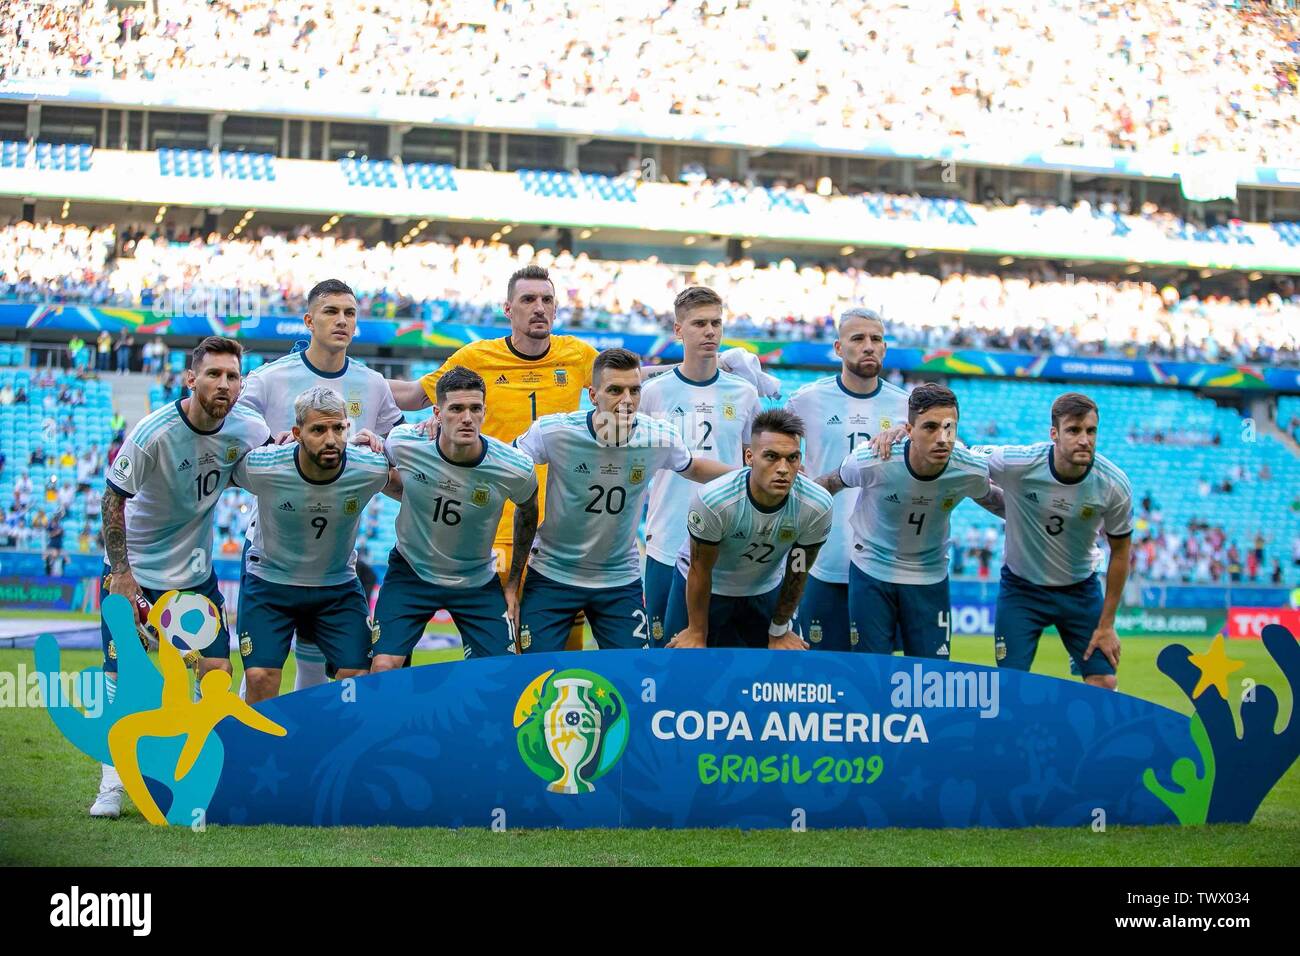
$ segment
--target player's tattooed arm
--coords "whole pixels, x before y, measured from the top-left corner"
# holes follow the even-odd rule
[[[133,601],[141,592],[130,567],[127,548],[125,524],[125,509],[126,499],[108,487],[102,496],[101,507],[103,537],[110,570],[108,589],[110,593],[122,595]]]
[[[679,367],[680,363],[649,366],[641,366],[639,370],[641,381],[645,382],[664,373],[669,372]]]
[[[686,582],[687,627],[673,635],[666,646],[672,648],[707,648],[708,621],[712,582],[712,571],[719,553],[719,545],[705,543],[692,536],[690,542],[690,564]]]
[[[403,411],[416,411],[429,407],[430,403],[428,395],[419,381],[405,381],[388,379],[387,383],[398,408]]]
[[[536,491],[527,502],[516,506],[514,517],[512,540],[512,557],[505,588],[509,592],[513,591],[517,593],[534,540],[539,522],[539,511],[538,496]]]
[[[815,482],[833,495],[844,489],[846,486],[840,476],[838,469],[832,472],[815,479]]]
[[[815,561],[822,545],[805,547],[795,546],[788,555],[782,586],[771,619],[773,625],[784,625],[791,620],[803,595],[809,571]],[[810,646],[791,629],[779,637],[769,637],[769,649],[806,649]]]
[[[1003,489],[991,482],[989,494],[981,498],[975,499],[976,503],[986,510],[995,515],[1005,519],[1005,501]]]

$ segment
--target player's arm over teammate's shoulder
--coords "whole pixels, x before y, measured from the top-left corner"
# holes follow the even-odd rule
[[[816,478],[815,483],[832,495],[848,487],[864,488],[869,484],[871,474],[884,460],[873,444],[862,444],[847,454],[837,469],[827,474]],[[901,442],[892,449],[901,454]]]

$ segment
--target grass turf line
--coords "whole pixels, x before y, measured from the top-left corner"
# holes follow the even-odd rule
[[[810,829],[806,832],[717,830],[528,830],[363,828],[255,827],[211,826],[204,832],[149,826],[128,802],[121,820],[93,820],[85,814],[98,783],[99,768],[65,741],[41,709],[0,709],[0,864],[91,866],[100,865],[591,865],[1030,865],[1211,866],[1300,864],[1300,766],[1293,766],[1270,794],[1250,825],[1216,825],[1185,832],[1176,827],[1111,827],[1099,834],[1087,827],[1016,830]],[[1154,665],[1163,641],[1150,638],[1125,641],[1120,689],[1190,714],[1187,699]],[[1259,642],[1234,641],[1228,653],[1248,664],[1231,679],[1250,677],[1272,685],[1283,699],[1279,722],[1289,719],[1292,701],[1276,667]],[[953,660],[990,664],[991,638],[957,638]],[[1035,671],[1067,678],[1068,662],[1058,643],[1044,640]],[[31,651],[0,650],[0,670],[33,669]],[[98,663],[96,651],[64,652],[66,670]],[[454,650],[416,654],[420,665],[459,656]],[[1182,639],[1195,652],[1205,651],[1209,640]],[[292,662],[284,679],[292,687]]]

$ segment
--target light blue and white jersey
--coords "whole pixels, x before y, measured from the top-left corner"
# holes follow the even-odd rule
[[[294,402],[303,392],[318,385],[333,388],[343,397],[351,424],[350,437],[362,429],[367,429],[384,437],[403,419],[383,376],[355,358],[347,358],[342,369],[335,373],[323,372],[311,365],[305,350],[289,354],[259,367],[245,377],[239,403],[253,409],[264,418],[273,435],[291,430],[295,423]]]
[[[761,409],[759,396],[753,385],[736,375],[720,370],[707,380],[698,382],[684,377],[678,368],[648,381],[643,388],[640,411],[653,417],[674,422],[694,456],[719,461],[738,469],[743,465],[743,447],[750,443],[752,422]],[[650,493],[646,526],[646,551],[649,556],[664,564],[672,564],[686,539],[686,515],[695,484],[677,473],[661,471],[654,477]]]
[[[233,480],[258,498],[259,520],[250,529],[250,546],[246,556],[245,570],[266,581],[288,585],[318,587],[344,584],[355,578],[356,552],[355,545],[360,519],[369,501],[387,485],[390,465],[385,457],[356,446],[345,448],[341,468],[334,478],[319,483],[304,476],[299,463],[300,445],[293,443],[281,446],[268,446],[250,453],[236,467]]]
[[[139,585],[159,590],[192,588],[210,576],[213,539],[212,513],[238,461],[270,438],[267,425],[254,411],[236,404],[215,431],[200,431],[191,424],[178,401],[159,408],[135,425],[105,476],[108,486],[127,499],[125,513],[128,560]]]
[[[403,480],[402,502],[396,522],[397,549],[420,578],[432,584],[454,588],[480,588],[494,576],[493,543],[506,499],[523,505],[536,493],[538,485],[532,459],[517,449],[489,436],[481,436],[482,454],[473,462],[461,465],[446,458],[436,440],[411,424],[394,428],[386,442],[387,455]]]
[[[712,573],[712,593],[724,596],[748,596],[765,594],[782,582],[787,556],[794,546],[809,547],[822,544],[830,533],[833,516],[833,497],[804,474],[798,474],[785,501],[774,507],[763,507],[754,500],[749,484],[752,469],[747,467],[715,479],[697,489],[690,502],[686,522],[690,538],[720,547]],[[690,571],[690,539],[682,547],[676,559],[677,570],[685,577]]]
[[[628,443],[608,446],[597,440],[593,425],[594,411],[544,415],[516,440],[516,446],[538,464],[548,464],[546,483],[546,511],[528,564],[550,579],[582,588],[602,589],[627,585],[640,580],[640,560],[636,545],[637,529],[651,477],[662,468],[680,472],[691,466],[692,456],[675,425],[639,413]]]
[[[985,458],[992,480],[1004,490],[1006,519],[1005,565],[1016,575],[1037,585],[1066,586],[1085,580],[1101,567],[1104,557],[1097,540],[1099,531],[1118,538],[1132,533],[1132,491],[1128,479],[1118,467],[1099,454],[1083,477],[1071,481],[1057,475],[1051,441],[1027,446],[981,446],[970,449]]]
[[[842,460],[839,475],[846,487],[861,489],[852,517],[852,559],[859,569],[877,580],[900,584],[936,584],[948,577],[950,512],[965,498],[984,498],[990,491],[989,471],[984,459],[962,446],[955,447],[944,470],[934,477],[920,477],[912,469],[908,459],[910,440],[895,443],[890,460],[882,460],[869,445],[859,446]]]
[[[845,456],[880,433],[908,421],[908,392],[878,377],[876,389],[869,393],[854,392],[846,388],[838,374],[811,382],[797,390],[785,407],[803,419],[805,429],[804,470],[813,479],[837,471]],[[850,523],[859,492],[851,487],[834,496],[834,520],[830,534],[810,573],[826,583],[847,584],[852,537]]]

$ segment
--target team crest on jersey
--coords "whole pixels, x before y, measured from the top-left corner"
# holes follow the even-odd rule
[[[652,625],[652,636],[655,641],[662,641],[664,634],[664,630],[662,622],[658,620],[655,620]]]
[[[381,634],[381,627],[378,621],[369,618],[367,622],[369,626],[372,646],[379,642]]]
[[[736,409],[734,404],[728,403],[724,403],[722,406],[722,412],[725,419],[732,420],[736,419]]]
[[[354,399],[348,401],[348,416],[355,418],[360,417],[362,413],[362,406],[361,401]]]
[[[995,638],[995,657],[998,662],[1004,660],[1007,655],[1007,647],[1004,639],[1000,638]]]
[[[115,644],[111,637],[108,644],[108,658],[111,660],[117,660],[117,652]]]
[[[1081,509],[1080,516],[1085,520],[1093,517],[1097,510],[1091,505],[1086,505]]]
[[[859,642],[859,635],[855,624],[850,624],[850,642],[851,646],[857,646]]]
[[[638,464],[631,467],[629,474],[629,482],[632,484],[639,484],[644,480],[645,474],[645,469],[643,465]]]
[[[943,499],[941,506],[943,510],[950,510],[955,507],[956,501],[956,496],[948,496]]]
[[[528,625],[524,625],[520,634],[520,645],[523,650],[527,650],[531,646],[532,640],[530,628]]]
[[[815,623],[810,626],[809,633],[809,639],[811,643],[816,644],[822,643],[823,637],[823,630],[821,625]]]
[[[557,368],[553,370],[554,374],[555,384],[562,387],[568,385],[567,370],[562,368]]]
[[[892,420],[883,416],[880,420],[880,427],[881,431],[886,431],[892,427]]]
[[[779,529],[778,536],[778,540],[781,542],[786,542],[793,541],[796,536],[796,531],[794,527],[786,526]]]
[[[482,507],[488,504],[490,497],[490,493],[489,488],[485,485],[478,485],[473,490],[471,496],[471,501],[474,505]]]
[[[228,463],[233,463],[237,460],[239,452],[238,447],[232,445],[227,448],[225,456],[225,461]]]
[[[350,496],[344,501],[343,512],[346,515],[356,515],[359,511],[359,499],[355,496]]]
[[[251,656],[253,649],[253,643],[249,634],[246,630],[239,635],[239,647],[241,656],[246,657]]]

